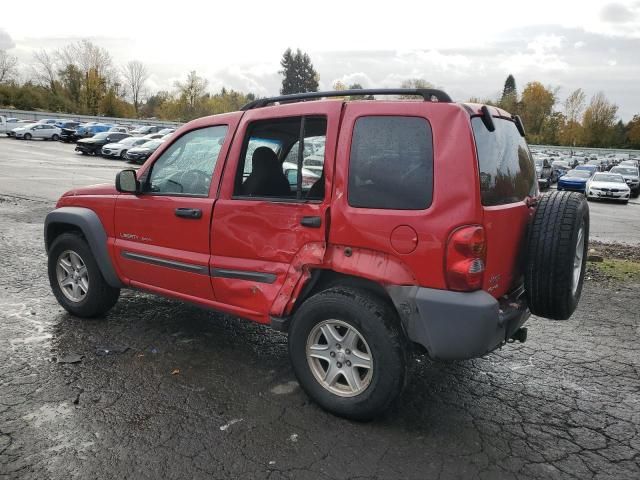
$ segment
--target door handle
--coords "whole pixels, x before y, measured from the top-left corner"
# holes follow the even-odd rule
[[[300,224],[303,226],[313,228],[320,228],[321,226],[321,217],[319,216],[305,216],[301,218]]]
[[[175,215],[179,217],[190,219],[200,219],[202,216],[202,210],[193,208],[177,208],[175,211]]]

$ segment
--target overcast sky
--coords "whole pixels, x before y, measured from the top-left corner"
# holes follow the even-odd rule
[[[559,0],[447,2],[407,1],[382,2],[310,1],[215,2],[183,0],[169,3],[124,1],[60,3],[31,0],[26,14],[24,1],[3,1],[0,17],[0,47],[19,57],[26,74],[35,49],[55,49],[84,37],[107,49],[118,65],[136,58],[146,63],[152,73],[149,83],[150,90],[169,89],[192,69],[208,79],[212,91],[224,86],[266,96],[280,93],[279,59],[287,46],[308,52],[320,76],[320,89],[329,89],[335,80],[360,83],[365,87],[396,87],[406,78],[423,78],[448,91],[454,99],[498,97],[508,73],[514,74],[520,92],[526,83],[535,80],[558,88],[561,100],[580,86],[590,95],[601,90],[619,106],[619,116],[626,121],[640,112],[640,1]]]

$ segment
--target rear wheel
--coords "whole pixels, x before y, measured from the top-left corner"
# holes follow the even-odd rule
[[[553,192],[543,196],[537,208],[528,234],[527,245],[527,263],[525,271],[525,288],[530,309],[533,314],[548,318],[561,320],[568,319],[575,310],[581,296],[588,248],[589,224],[589,208],[584,196],[574,192]]]
[[[118,299],[120,290],[107,284],[102,275],[90,249],[83,237],[74,233],[65,233],[56,238],[48,252],[48,274],[51,288],[59,304],[70,313],[77,316],[87,318],[103,315],[113,307]]]
[[[317,294],[305,301],[296,313],[289,331],[289,353],[294,371],[302,387],[311,398],[325,409],[339,416],[357,420],[368,420],[380,414],[389,407],[401,391],[406,379],[406,368],[407,343],[395,310],[387,303],[364,290],[345,288],[333,288]]]

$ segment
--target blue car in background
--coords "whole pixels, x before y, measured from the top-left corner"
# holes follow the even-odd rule
[[[109,131],[114,125],[108,124],[91,124],[89,125],[80,125],[76,130],[76,138],[86,138],[91,137],[98,133]]]
[[[592,175],[595,173],[600,171],[598,167],[598,166],[591,164],[583,164],[585,165],[580,165],[574,168],[574,170],[576,170],[589,171]]]
[[[593,176],[594,172],[590,171],[592,169],[584,169],[579,166],[574,169],[569,171],[558,180],[557,189],[559,191],[567,190],[585,193],[586,189],[586,184],[591,177]]]

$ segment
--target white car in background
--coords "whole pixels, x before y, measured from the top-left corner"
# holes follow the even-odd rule
[[[0,133],[4,133],[8,135],[14,129],[21,125],[18,118],[8,118],[4,116],[0,115]]]
[[[128,137],[123,139],[116,143],[110,143],[103,146],[101,152],[102,156],[107,157],[118,157],[124,159],[126,154],[129,149],[139,146],[147,142],[148,140],[142,137]]]
[[[604,172],[595,173],[587,183],[586,188],[586,195],[588,200],[603,199],[615,200],[620,201],[625,204],[628,203],[630,195],[630,189],[621,174]]]
[[[36,123],[34,124],[28,124],[22,127],[16,128],[13,131],[15,138],[29,140],[38,138],[39,139],[58,141],[60,137],[61,129],[55,125],[43,123]]]

